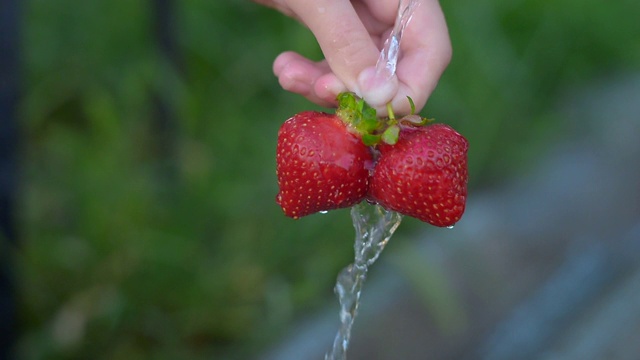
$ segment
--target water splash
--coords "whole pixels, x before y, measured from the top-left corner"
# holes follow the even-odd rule
[[[363,202],[351,208],[351,215],[356,233],[354,249],[355,253],[354,262],[343,269],[338,276],[335,288],[335,292],[339,300],[341,325],[335,337],[331,351],[325,355],[325,360],[346,360],[346,354],[349,344],[352,326],[358,310],[362,288],[369,268],[378,258],[393,234],[400,224],[403,216],[393,211],[389,211],[378,205],[373,205]]]

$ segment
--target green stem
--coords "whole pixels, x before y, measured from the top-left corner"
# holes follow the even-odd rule
[[[389,101],[386,106],[389,118],[390,121],[395,122],[395,116],[392,107],[391,103]]]

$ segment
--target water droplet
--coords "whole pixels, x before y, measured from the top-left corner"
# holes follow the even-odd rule
[[[445,227],[448,229],[454,229],[454,225],[450,225],[450,226]]]
[[[320,214],[326,214],[329,212],[325,210],[322,211],[319,211]]]
[[[370,198],[366,197],[368,198],[365,198],[365,201],[370,204],[372,205],[376,205],[377,203],[374,199]]]

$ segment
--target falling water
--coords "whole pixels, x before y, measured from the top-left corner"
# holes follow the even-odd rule
[[[369,268],[378,258],[393,234],[400,224],[403,217],[398,213],[393,211],[389,211],[378,205],[372,205],[365,202],[351,208],[351,215],[356,234],[354,248],[355,253],[354,262],[343,269],[338,276],[335,289],[340,305],[340,318],[341,324],[334,340],[332,348],[325,356],[325,360],[346,360],[346,355],[349,344],[352,326],[358,310],[363,285]],[[389,79],[395,74],[400,50],[400,41],[404,30],[408,24],[416,7],[420,4],[415,0],[399,0],[398,12],[394,27],[382,50],[376,66],[376,71]]]
[[[340,315],[341,325],[335,337],[331,351],[325,356],[325,360],[341,360],[346,359],[346,354],[350,339],[351,330],[358,308],[362,289],[369,267],[376,261],[391,237],[400,224],[403,216],[393,211],[388,211],[380,206],[363,202],[350,210],[356,234],[354,247],[355,253],[354,262],[343,269],[338,276],[335,289],[340,305]]]
[[[388,79],[392,77],[395,73],[400,50],[400,43],[404,30],[410,21],[414,11],[420,3],[415,0],[401,0],[399,3],[398,11],[393,30],[385,42],[376,65],[376,70],[379,75],[383,75]]]

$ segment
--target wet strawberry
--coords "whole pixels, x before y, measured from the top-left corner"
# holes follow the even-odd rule
[[[378,148],[380,152],[371,181],[370,194],[374,201],[387,208],[440,227],[453,226],[461,217],[465,209],[468,177],[467,164],[468,143],[466,139],[450,127],[442,123],[425,126],[402,126],[396,144],[379,143]]]
[[[276,198],[286,215],[296,219],[313,213],[352,206],[367,198],[387,208],[441,227],[455,225],[465,211],[467,190],[467,140],[449,126],[442,124],[426,125],[431,121],[414,114],[415,109],[411,100],[412,114],[396,119],[389,104],[387,108],[390,117],[383,119],[377,118],[375,110],[366,105],[363,100],[350,93],[343,93],[338,98],[340,105],[335,115],[310,111],[297,114],[284,123],[279,132],[277,148],[277,176],[280,190]],[[375,147],[378,153],[377,160],[373,160],[372,151]]]
[[[317,212],[349,207],[362,201],[367,194],[369,183],[369,170],[372,166],[372,156],[368,147],[363,144],[359,136],[350,131],[347,124],[339,116],[315,111],[307,111],[298,114],[287,120],[279,130],[276,153],[276,172],[280,191],[275,199],[286,215],[295,219]]]

